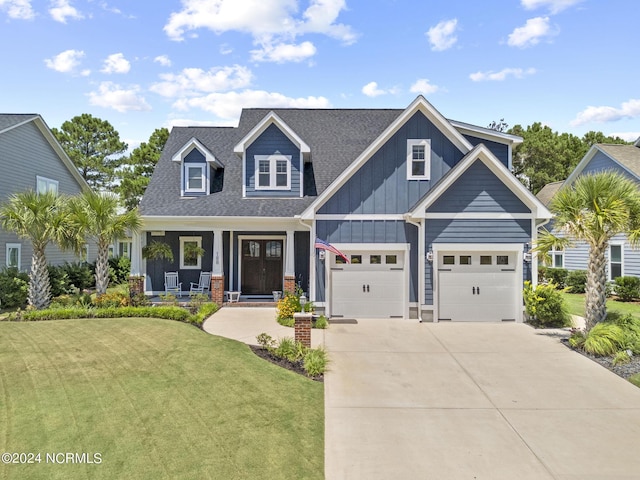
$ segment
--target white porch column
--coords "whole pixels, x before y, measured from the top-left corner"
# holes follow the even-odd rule
[[[212,272],[212,276],[222,276],[224,271],[223,267],[224,263],[223,250],[223,233],[222,229],[213,229],[213,249]]]
[[[285,265],[285,277],[289,276],[295,278],[295,261],[294,238],[294,231],[287,230],[286,235],[286,245],[285,250],[286,254]]]
[[[132,237],[131,256],[131,276],[138,276],[142,274],[142,245],[141,236],[145,235],[146,238],[146,232],[142,231],[142,232],[133,233]]]

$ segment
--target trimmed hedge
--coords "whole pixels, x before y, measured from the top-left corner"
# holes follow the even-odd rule
[[[587,270],[575,270],[569,272],[566,281],[566,285],[569,293],[585,293],[587,278]]]

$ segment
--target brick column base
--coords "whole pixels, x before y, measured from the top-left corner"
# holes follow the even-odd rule
[[[224,276],[222,275],[220,276],[212,276],[211,281],[211,300],[220,306],[222,306],[224,299]]]
[[[285,275],[284,280],[284,292],[296,293],[295,292],[296,283],[295,280],[295,276],[291,275]]]
[[[312,313],[294,313],[295,327],[295,341],[300,342],[306,347],[311,348],[311,335]]]
[[[137,295],[144,294],[144,284],[145,276],[130,276],[128,280],[129,290],[129,295],[131,299],[135,298]]]

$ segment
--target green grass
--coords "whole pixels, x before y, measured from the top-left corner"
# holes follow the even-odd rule
[[[42,463],[35,465],[0,465],[0,479],[146,478],[150,479],[239,478],[299,479],[324,477],[324,424],[323,385],[273,365],[257,357],[243,344],[207,334],[189,325],[163,319],[68,320],[22,323],[0,322],[0,452],[42,452]],[[54,465],[45,463],[45,452],[101,453],[102,463]]]
[[[639,387],[640,387],[640,373],[638,374],[632,375],[629,379],[630,382]]]
[[[607,309],[608,313],[616,313],[621,315],[630,314],[640,318],[640,305],[628,302],[621,302],[609,299],[607,301]],[[585,294],[574,294],[564,293],[563,295],[567,303],[570,315],[571,314],[585,317]]]

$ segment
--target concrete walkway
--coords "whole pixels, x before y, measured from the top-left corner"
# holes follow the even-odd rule
[[[327,479],[518,479],[640,479],[640,456],[637,451],[640,438],[640,389],[559,343],[559,331],[537,331],[523,324],[427,324],[393,319],[389,320],[360,320],[357,325],[331,325],[325,336],[331,360],[331,371],[325,376],[325,473]]]
[[[566,330],[535,330],[524,324],[424,323],[395,319],[366,319],[354,324],[332,324],[327,331],[312,330],[313,345],[325,344],[330,356],[330,370],[325,376],[325,475],[327,479],[385,479],[588,480],[640,479],[640,389],[559,343]],[[233,308],[224,308],[205,322],[204,331],[253,344],[258,333],[265,332],[274,337],[293,336],[293,329],[277,325],[273,308]]]

